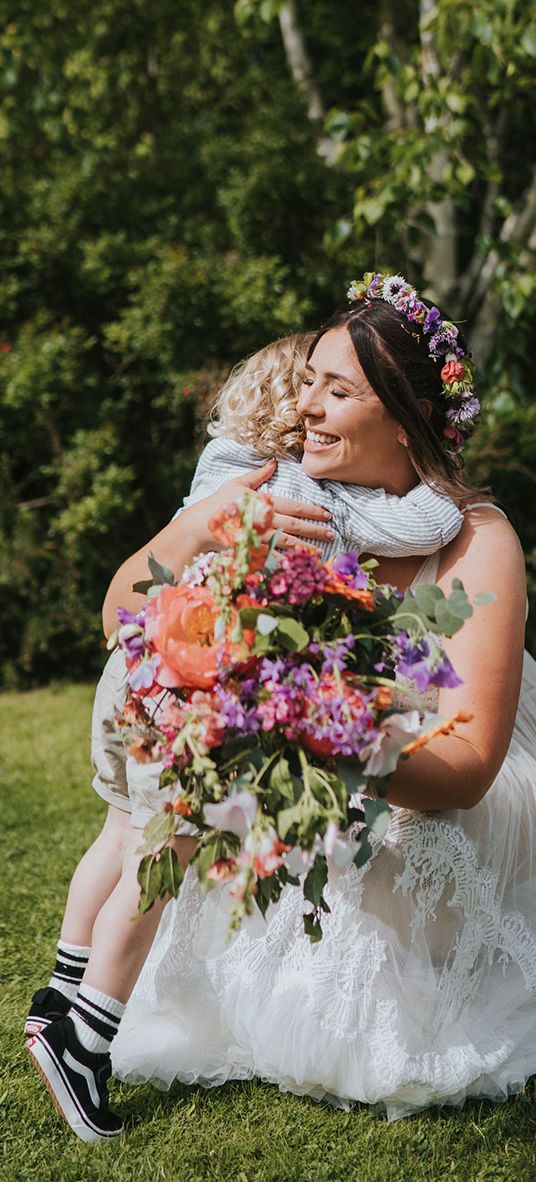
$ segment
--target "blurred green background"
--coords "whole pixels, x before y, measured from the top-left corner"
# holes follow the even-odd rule
[[[103,660],[99,610],[107,584],[118,563],[165,524],[186,493],[202,438],[202,420],[211,397],[233,362],[280,334],[315,326],[343,301],[349,279],[369,268],[401,271],[465,325],[478,361],[486,414],[467,461],[473,480],[490,485],[521,535],[535,585],[536,526],[534,515],[536,432],[532,353],[536,315],[536,173],[530,153],[534,138],[536,37],[531,0],[427,0],[297,1],[96,0],[89,6],[62,0],[3,0],[0,39],[0,318],[0,685],[14,687],[95,674]]]

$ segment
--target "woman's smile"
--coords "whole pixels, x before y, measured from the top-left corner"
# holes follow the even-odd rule
[[[400,440],[401,427],[390,414],[368,381],[359,361],[350,337],[345,328],[336,328],[328,331],[320,337],[309,358],[297,405],[305,430],[302,465],[310,476],[317,479],[331,479],[371,487],[382,487],[401,496],[418,481]]]
[[[313,452],[323,451],[332,446],[339,441],[340,437],[335,435],[330,434],[307,428],[304,443],[304,451],[309,452]]]

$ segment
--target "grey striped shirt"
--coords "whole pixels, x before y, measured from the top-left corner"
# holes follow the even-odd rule
[[[336,536],[333,540],[318,544],[324,560],[346,550],[389,556],[428,555],[444,546],[458,534],[464,517],[453,502],[423,483],[419,484],[403,497],[388,494],[382,489],[373,489],[330,480],[315,480],[308,476],[298,460],[289,457],[278,461],[276,473],[260,490],[305,503],[319,505],[329,510],[333,516],[329,524]],[[199,459],[189,495],[184,499],[183,509],[212,494],[228,481],[266,463],[266,457],[262,457],[249,446],[240,444],[228,437],[218,437],[209,442]]]

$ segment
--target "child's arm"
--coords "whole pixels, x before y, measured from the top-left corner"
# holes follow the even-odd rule
[[[345,546],[359,553],[363,552],[390,557],[431,554],[448,544],[460,531],[464,517],[453,501],[421,482],[402,497],[386,493],[384,489],[373,489],[336,482],[326,482],[334,496],[334,523],[343,535]]]

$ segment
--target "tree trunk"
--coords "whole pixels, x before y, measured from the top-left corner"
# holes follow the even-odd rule
[[[282,5],[279,14],[280,29],[288,67],[295,84],[305,100],[308,118],[313,127],[318,151],[328,164],[335,164],[336,148],[332,140],[323,134],[323,125],[325,117],[325,110],[321,94],[314,78],[312,65],[300,26],[294,0]]]
[[[449,302],[455,289],[457,266],[457,231],[454,205],[451,197],[447,195],[439,202],[428,202],[427,211],[435,223],[435,232],[426,233],[423,240],[424,251],[423,268],[425,283],[433,289],[439,301]],[[435,79],[441,75],[442,69],[430,24],[436,0],[420,0],[420,35],[423,78],[425,85],[427,78]],[[450,159],[448,149],[439,148],[431,158],[429,166],[430,178],[442,184]],[[432,116],[425,120],[425,130],[429,136],[440,137],[449,115],[445,114],[439,119]]]

